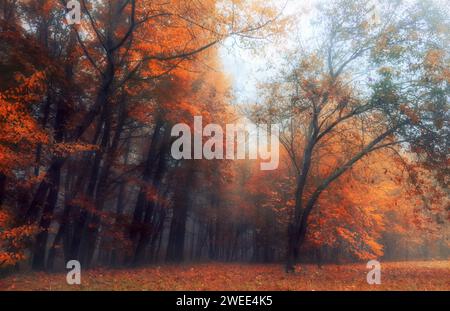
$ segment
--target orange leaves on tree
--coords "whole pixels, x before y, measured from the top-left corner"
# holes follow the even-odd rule
[[[38,144],[47,143],[47,134],[41,130],[35,119],[31,116],[31,105],[38,101],[42,100],[45,89],[43,86],[43,80],[45,76],[42,72],[37,71],[26,78],[23,74],[15,76],[19,86],[0,92],[0,160],[0,171],[7,175],[14,168],[16,168],[30,158],[34,146]]]
[[[25,259],[25,251],[26,244],[29,240],[37,231],[35,226],[31,225],[14,226],[14,220],[4,206],[0,211],[0,268],[16,264],[16,263]]]

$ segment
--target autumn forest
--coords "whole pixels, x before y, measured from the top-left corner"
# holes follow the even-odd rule
[[[449,191],[450,105],[450,18],[446,1],[280,0],[0,0],[0,290],[66,288],[66,263],[76,260],[81,264],[85,289],[245,289],[350,289],[366,287],[366,262],[377,259],[388,274],[382,282],[386,289],[429,289],[450,290],[450,195]],[[215,157],[197,157],[183,145],[184,159],[172,154],[179,137],[175,124],[183,124],[195,137],[194,118],[202,117],[203,126],[216,124],[215,130],[204,130],[200,145],[229,124],[249,124],[263,134],[276,127],[278,147],[276,169],[264,169],[264,154],[254,158],[234,158],[227,156],[240,148],[221,138],[214,143]],[[115,279],[133,279],[133,275],[148,275],[149,285],[130,281],[119,286]],[[97,278],[100,272],[108,278],[102,286]],[[343,280],[329,283],[328,274]],[[246,153],[253,153],[248,139]],[[208,273],[219,275],[213,282]]]

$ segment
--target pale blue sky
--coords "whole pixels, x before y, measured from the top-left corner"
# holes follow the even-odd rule
[[[230,77],[236,102],[240,104],[257,101],[257,83],[277,71],[278,67],[282,62],[283,51],[288,47],[296,45],[311,35],[311,29],[310,22],[313,15],[315,4],[319,1],[315,0],[275,0],[281,11],[284,7],[283,15],[288,15],[295,14],[296,18],[296,30],[286,36],[278,42],[267,42],[263,43],[259,46],[257,51],[240,47],[232,42],[234,39],[227,40],[220,49],[220,54],[224,71]]]
[[[236,103],[240,104],[249,103],[254,103],[258,98],[257,83],[274,74],[280,69],[283,63],[283,57],[289,49],[307,45],[315,45],[314,35],[318,29],[311,25],[311,23],[317,13],[317,4],[322,0],[272,0],[279,6],[280,11],[284,6],[283,15],[294,15],[295,19],[295,28],[290,32],[279,42],[268,42],[259,47],[257,52],[234,45],[232,39],[227,40],[222,46],[220,50],[220,54],[224,70],[231,80]],[[436,4],[446,10],[449,6],[449,0],[431,0]],[[411,3],[417,0],[403,0],[404,3]],[[367,0],[372,1],[375,6],[378,2],[378,0]]]

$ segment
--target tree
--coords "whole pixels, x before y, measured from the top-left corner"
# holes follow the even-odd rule
[[[168,210],[177,204],[176,212],[185,209],[182,197],[175,199],[174,190],[183,186],[175,182],[179,164],[169,159],[167,152],[170,143],[169,128],[180,117],[190,117],[195,113],[209,118],[209,112],[218,112],[224,107],[224,76],[209,74],[212,66],[218,66],[216,45],[231,37],[244,41],[248,39],[261,39],[280,28],[274,21],[279,17],[273,5],[263,1],[250,5],[244,1],[235,1],[220,12],[215,1],[172,1],[166,2],[144,1],[81,1],[82,24],[67,25],[64,17],[67,1],[43,0],[39,1],[5,1],[1,2],[2,70],[2,104],[5,121],[0,127],[1,155],[4,159],[0,176],[0,200],[20,207],[19,225],[37,225],[39,229],[32,247],[32,267],[39,270],[52,269],[61,249],[65,259],[79,259],[86,268],[95,262],[96,256],[108,258],[112,239],[106,235],[113,227],[122,230],[114,237],[125,246],[123,257],[132,257],[132,262],[145,262],[148,247],[155,249],[156,240],[162,235]],[[8,186],[16,187],[15,175],[19,169],[24,171],[23,179],[30,185],[18,198],[14,198]],[[18,92],[13,98],[11,94],[4,95],[3,91],[10,88]],[[205,81],[206,77],[218,79],[212,87]],[[181,218],[179,230],[185,225],[185,217]],[[199,104],[200,97],[209,99],[203,104]],[[18,157],[26,161],[17,165]],[[9,110],[17,108],[17,115]],[[19,136],[10,138],[17,131]],[[134,187],[139,189],[136,197]]]
[[[443,120],[442,116],[448,114],[448,104],[443,94],[448,94],[448,70],[442,65],[448,57],[445,47],[448,38],[442,30],[446,21],[441,12],[431,5],[425,6],[420,4],[406,5],[387,3],[383,5],[380,22],[374,22],[365,1],[338,1],[332,4],[323,6],[320,21],[325,32],[320,35],[324,39],[318,50],[300,53],[298,58],[293,60],[290,74],[270,85],[266,105],[257,107],[253,114],[253,118],[262,118],[269,122],[276,122],[284,126],[281,142],[286,148],[297,173],[294,214],[289,225],[286,270],[292,272],[299,255],[299,248],[305,240],[311,214],[317,206],[318,199],[332,184],[363,158],[382,148],[393,147],[399,150],[414,150],[423,140],[441,142],[446,141],[448,125],[436,126],[436,120]],[[317,183],[312,180],[311,167],[319,160],[321,151],[331,140],[343,145],[343,155]],[[433,56],[437,79],[428,77],[430,52]],[[361,72],[367,83],[353,80]]]

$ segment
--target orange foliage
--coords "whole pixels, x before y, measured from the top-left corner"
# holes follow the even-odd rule
[[[117,270],[95,269],[82,272],[82,283],[78,286],[67,285],[66,274],[59,274],[33,273],[10,276],[0,281],[0,290],[38,290],[42,291],[53,290],[109,290],[140,291],[144,290],[157,291],[192,291],[219,290],[256,291],[279,290],[301,290],[305,291],[334,290],[358,291],[363,290],[449,290],[448,276],[450,271],[449,261],[414,261],[410,262],[382,262],[382,284],[377,286],[369,285],[366,280],[367,270],[365,264],[327,265],[320,269],[313,265],[303,265],[300,273],[287,275],[277,264],[253,265],[231,264],[189,264],[180,266],[166,265],[135,269],[123,269]]]
[[[0,211],[0,268],[1,268],[13,265],[25,259],[25,249],[27,241],[36,233],[36,227],[30,225],[14,226],[14,220],[6,209],[2,208]]]

